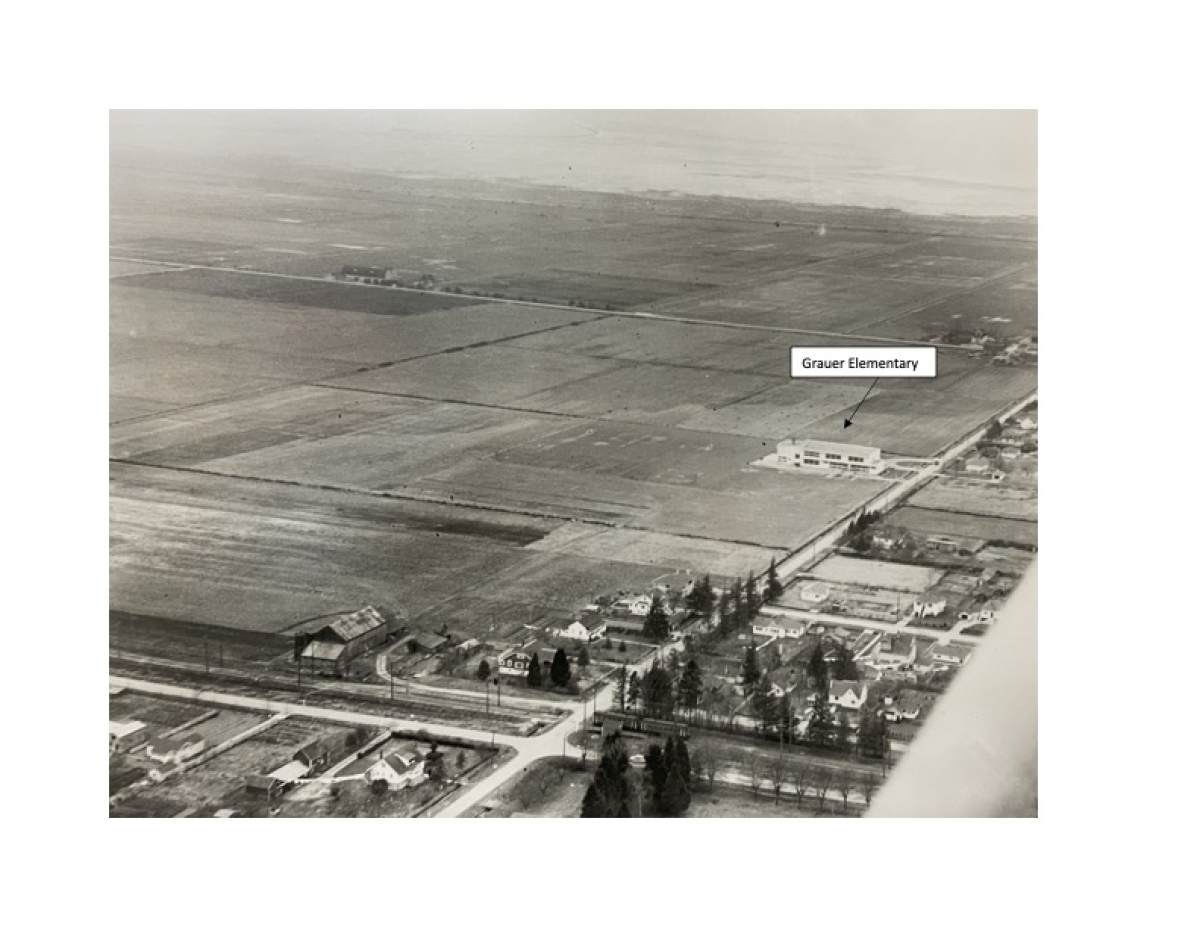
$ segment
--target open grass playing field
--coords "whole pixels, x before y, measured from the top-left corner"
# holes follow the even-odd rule
[[[914,505],[922,508],[951,510],[971,514],[996,516],[1037,521],[1037,492],[1035,486],[1014,486],[1010,484],[943,478],[933,482],[912,496],[909,501]]]
[[[290,165],[268,179],[240,164],[179,161],[167,172],[126,151],[113,165],[110,308],[110,609],[127,615],[114,634],[141,616],[202,628],[281,633],[316,616],[375,603],[401,610],[413,625],[505,639],[617,589],[637,589],[668,573],[744,574],[789,551],[888,486],[883,480],[766,471],[749,465],[791,435],[843,439],[841,419],[866,391],[863,380],[792,381],[787,367],[790,344],[862,343],[862,336],[927,337],[924,316],[952,303],[969,316],[976,293],[993,312],[993,288],[1011,283],[1034,295],[1028,225],[774,203],[583,193],[507,184],[421,180]],[[854,440],[906,455],[932,455],[1035,386],[1034,371],[996,367],[944,348],[937,382],[883,382],[855,419]],[[416,292],[305,279],[338,272],[345,263],[365,263],[432,278],[441,292]],[[481,300],[452,288],[577,308]],[[662,314],[664,319],[586,311],[578,305]],[[172,269],[134,259],[210,267]]]
[[[887,516],[887,523],[899,526],[919,534],[940,534],[977,539],[999,543],[1010,543],[1033,546],[1037,544],[1037,523],[1021,519],[1002,518],[905,506]]]

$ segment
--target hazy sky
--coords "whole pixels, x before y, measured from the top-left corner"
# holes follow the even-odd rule
[[[330,166],[387,171],[407,175],[510,179],[606,191],[669,191],[900,208],[918,212],[1036,215],[1036,114],[1030,111],[469,111],[421,111],[128,112],[112,114],[112,152],[118,160],[129,149],[204,156],[287,157]]]

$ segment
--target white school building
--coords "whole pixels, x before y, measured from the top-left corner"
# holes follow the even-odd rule
[[[781,462],[790,463],[797,467],[840,469],[873,474],[879,473],[884,468],[880,448],[808,439],[787,439],[777,444],[777,455]]]

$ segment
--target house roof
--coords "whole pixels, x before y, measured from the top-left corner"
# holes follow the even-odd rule
[[[592,631],[606,624],[606,619],[600,613],[593,611],[584,611],[577,615],[574,620],[582,624],[587,630]]]
[[[376,606],[367,606],[361,609],[337,616],[325,627],[346,643],[374,630],[386,624],[386,618]]]
[[[966,659],[971,653],[971,649],[962,645],[950,643],[952,644],[935,644],[931,646],[928,652],[930,656],[935,658],[939,656],[956,658],[961,661]]]
[[[838,698],[849,692],[861,697],[860,689],[866,688],[863,683],[856,681],[852,681],[832,680],[829,685],[829,692],[830,698]]]
[[[308,766],[300,760],[293,760],[268,774],[270,778],[283,782],[289,783],[297,781],[305,775],[308,771]]]
[[[404,748],[388,755],[381,761],[397,773],[402,774],[407,772],[422,759],[419,752],[411,748]]]
[[[447,642],[448,638],[429,631],[422,631],[410,635],[410,639],[414,641],[418,646],[428,650],[435,650]]]
[[[114,736],[123,737],[141,730],[147,726],[142,722],[136,720],[122,721],[117,721],[109,720],[109,733]]]
[[[341,656],[346,644],[313,640],[307,644],[300,655],[305,658],[337,661]]]

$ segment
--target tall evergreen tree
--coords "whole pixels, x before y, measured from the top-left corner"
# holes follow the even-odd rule
[[[542,668],[540,654],[535,651],[532,656],[527,673],[527,683],[530,688],[540,688],[542,684]]]
[[[723,590],[717,603],[717,631],[720,636],[726,636],[733,630],[735,604],[728,590]]]
[[[640,700],[641,692],[641,683],[637,672],[633,671],[629,676],[627,684],[625,704],[628,711],[636,711]]]
[[[878,696],[872,696],[860,711],[860,717],[857,744],[858,754],[870,758],[885,758],[890,750],[890,735],[884,706]]]
[[[623,662],[617,671],[614,697],[614,701],[617,711],[623,712],[626,707],[627,697],[628,671],[626,666]]]
[[[681,815],[690,805],[691,798],[689,777],[691,772],[685,767],[686,758],[681,756],[680,741],[673,736],[668,738],[662,764],[661,784],[656,786],[656,807],[659,814],[672,817]]]
[[[745,617],[742,582],[740,577],[735,577],[730,585],[729,589],[731,624],[731,628],[740,627],[744,622]]]
[[[761,600],[758,592],[756,580],[752,570],[747,579],[744,592],[745,604],[744,608],[745,614],[744,624],[748,625],[754,621],[758,614],[761,606]]]
[[[677,687],[679,701],[680,705],[690,713],[695,711],[698,706],[703,685],[703,677],[699,666],[695,659],[690,659],[684,669]]]
[[[565,687],[569,681],[571,676],[571,670],[569,660],[563,648],[558,648],[555,653],[551,664],[550,673],[550,677],[553,684],[558,687]]]
[[[619,732],[606,738],[592,783],[585,795],[581,815],[587,817],[607,817],[632,816],[634,800],[630,780],[628,755]]]
[[[767,603],[774,603],[779,599],[783,592],[783,587],[778,577],[775,559],[772,557],[768,569],[766,583],[763,595],[763,600]]]
[[[761,671],[758,663],[757,652],[755,645],[749,644],[746,649],[743,661],[742,672],[742,679],[743,693],[747,698],[751,695],[761,676]]]
[[[589,786],[584,797],[581,812],[581,817],[606,817],[606,803],[594,780]]]
[[[652,598],[650,609],[645,619],[643,627],[643,635],[648,639],[655,642],[661,642],[667,640],[670,635],[670,624],[660,598],[656,593]]]
[[[641,681],[642,699],[645,712],[654,718],[671,718],[674,713],[674,696],[672,680],[668,671],[655,660]]]
[[[832,678],[837,680],[854,681],[859,680],[859,670],[853,659],[853,655],[844,644],[839,643],[835,654],[835,658],[832,669]]]
[[[808,674],[810,687],[827,699],[829,687],[829,671],[824,656],[824,641],[818,640],[808,662]]]
[[[486,682],[491,677],[491,669],[490,665],[486,659],[482,659],[477,668],[476,675],[478,680]]]

